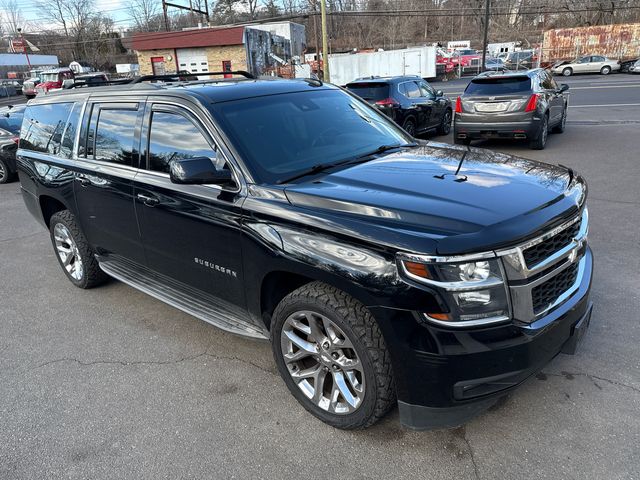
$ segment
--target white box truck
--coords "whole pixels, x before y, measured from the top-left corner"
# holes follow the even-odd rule
[[[436,48],[432,46],[425,46],[396,50],[382,51],[366,53],[329,54],[330,79],[332,84],[343,85],[359,78],[374,76],[384,77],[408,75],[416,75],[422,78],[436,78]]]

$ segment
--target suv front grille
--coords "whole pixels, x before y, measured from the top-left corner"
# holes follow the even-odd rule
[[[534,314],[537,314],[543,311],[559,297],[573,286],[576,281],[578,272],[579,265],[575,263],[566,268],[550,279],[532,289],[532,303]]]
[[[563,248],[570,244],[573,239],[578,235],[580,228],[581,222],[579,221],[546,240],[523,251],[523,256],[527,267],[531,268]]]

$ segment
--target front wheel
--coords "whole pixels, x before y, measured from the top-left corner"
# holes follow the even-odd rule
[[[565,131],[567,115],[567,106],[565,106],[561,120],[561,122],[552,129],[553,133],[562,133]]]
[[[4,184],[10,182],[12,179],[13,175],[10,170],[7,164],[4,160],[0,158],[0,184]]]
[[[573,72],[571,68],[564,68],[562,71],[562,75],[565,76],[571,76]]]
[[[395,393],[389,355],[377,323],[366,307],[342,291],[321,282],[312,282],[292,292],[281,301],[274,312],[271,333],[272,349],[277,366],[289,390],[305,409],[324,422],[334,427],[344,429],[359,429],[367,427],[378,421],[395,403]]]
[[[104,282],[108,277],[100,268],[92,250],[74,217],[67,209],[54,214],[50,220],[50,235],[58,261],[69,280],[77,287],[85,289],[91,288]]]

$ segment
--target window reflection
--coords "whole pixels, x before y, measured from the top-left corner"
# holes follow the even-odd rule
[[[149,170],[169,173],[169,161],[176,159],[206,157],[214,159],[216,155],[209,143],[194,124],[182,115],[165,112],[153,112],[150,131],[149,148]]]

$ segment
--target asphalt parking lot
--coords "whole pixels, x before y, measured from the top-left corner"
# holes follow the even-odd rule
[[[590,329],[576,356],[561,355],[499,405],[459,429],[417,433],[399,427],[397,410],[371,429],[354,433],[336,430],[311,417],[291,396],[278,375],[267,343],[243,339],[223,332],[116,281],[94,290],[81,291],[68,282],[58,265],[46,231],[25,211],[17,182],[0,187],[0,479],[87,478],[312,478],[629,479],[640,478],[640,243],[640,74],[560,78],[572,87],[566,133],[550,136],[546,150],[534,151],[519,143],[485,142],[474,145],[573,167],[589,181],[590,239],[597,264],[591,297],[596,305]],[[464,81],[433,84],[449,95],[463,91]],[[452,142],[450,137],[433,137],[435,141]]]

